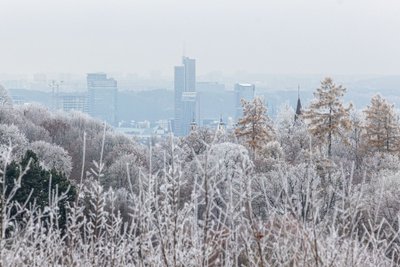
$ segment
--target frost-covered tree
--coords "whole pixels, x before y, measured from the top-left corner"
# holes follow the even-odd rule
[[[285,158],[283,149],[278,141],[271,141],[264,145],[259,151],[259,156],[254,160],[255,168],[257,172],[267,172],[274,168],[275,168],[275,166],[281,162],[283,162]]]
[[[258,150],[262,148],[263,145],[270,141],[274,138],[274,131],[272,123],[269,118],[267,114],[267,110],[264,104],[262,99],[260,97],[256,97],[253,101],[247,101],[242,99],[243,117],[238,120],[237,126],[235,130],[235,133],[239,140],[242,140],[250,150],[255,157]]]
[[[364,154],[363,147],[363,143],[364,141],[362,135],[363,137],[363,119],[362,114],[356,111],[355,111],[351,113],[350,118],[351,118],[352,130],[349,137],[350,141],[351,148],[350,150],[350,154],[352,161],[354,161],[356,165],[356,167],[358,170],[361,166],[362,159]]]
[[[186,157],[186,161],[190,161],[193,160],[194,156],[199,155],[206,151],[208,146],[220,143],[233,141],[233,136],[226,132],[220,129],[214,130],[209,128],[203,127],[198,127],[191,131],[188,136],[183,137],[179,141],[179,146],[183,149]]]
[[[13,155],[13,159],[17,160],[22,157],[25,153],[27,145],[28,145],[28,141],[24,135],[19,130],[15,125],[12,125],[0,124],[0,147],[7,148],[10,146],[12,147],[14,152]]]
[[[51,119],[53,115],[48,109],[48,108],[39,104],[33,103],[31,104],[18,106],[16,109],[19,112],[27,119],[37,125],[41,125],[45,122]]]
[[[8,93],[8,92],[1,84],[0,87],[0,106],[8,106],[8,107],[12,106],[12,100]]]
[[[24,134],[29,141],[38,141],[40,140],[51,141],[48,132],[36,122],[31,121],[29,117],[25,116],[27,114],[24,110],[36,107],[36,105],[27,105],[22,110],[22,106],[18,106],[13,108],[1,107],[0,105],[0,123],[9,125],[13,125],[17,126],[20,131]],[[45,119],[48,117],[44,116],[40,119]]]
[[[182,140],[171,135],[169,137],[163,140],[151,147],[151,163],[151,173],[158,174],[163,173],[165,168],[172,165],[174,161],[186,161],[188,157],[187,149],[183,149],[177,144],[181,144]]]
[[[55,133],[60,134],[59,138],[54,139],[54,135],[52,137],[56,143],[66,149],[72,158],[73,167],[70,178],[77,179],[81,176],[82,168],[84,168],[85,173],[91,169],[93,160],[99,160],[104,128],[104,124],[92,118],[85,114],[78,112],[72,112],[67,114],[61,114],[63,121],[67,122],[66,131],[62,133],[55,131]],[[83,149],[85,146],[85,158],[83,162]],[[107,128],[107,132],[111,129]]]
[[[105,129],[103,124],[103,129],[97,133],[93,133],[93,137],[88,137],[88,146],[93,146],[87,152],[87,156],[91,156],[92,161],[96,159],[97,161],[102,150],[104,155],[103,154],[104,163],[109,166],[122,156],[131,154],[135,154],[137,157],[137,162],[143,165],[147,165],[147,161],[145,152],[143,147],[137,143],[136,143],[134,139],[125,135],[118,133],[113,132],[106,124]]]
[[[223,180],[227,181],[231,181],[240,177],[240,175],[246,173],[245,170],[252,167],[252,163],[251,162],[247,151],[244,146],[237,144],[226,142],[225,143],[215,144],[210,147],[209,156],[209,165],[210,170],[213,170],[214,174]],[[212,167],[217,166],[217,169]],[[242,171],[238,171],[239,168]]]
[[[68,139],[64,137],[68,132],[72,131],[69,118],[64,114],[57,114],[54,116],[48,116],[45,120],[41,122],[40,126],[46,130],[49,133],[51,140],[52,143],[62,146],[67,144]]]
[[[350,112],[352,105],[345,107],[342,102],[342,99],[346,90],[342,85],[336,85],[331,78],[325,78],[321,83],[320,87],[314,93],[314,98],[307,110],[305,110],[302,116],[308,124],[310,133],[314,136],[320,145],[327,144],[327,154],[330,158],[332,154],[332,145],[335,137],[339,137],[344,142],[346,142],[346,132],[351,129],[351,123],[349,119]]]
[[[400,143],[398,139],[400,138],[400,125],[398,116],[395,111],[394,105],[389,103],[379,95],[375,95],[371,100],[371,104],[364,110],[365,116],[364,136],[366,149],[372,152],[378,151],[381,152],[397,152],[400,148]]]
[[[53,169],[63,174],[67,177],[69,177],[71,173],[72,167],[72,160],[67,151],[61,147],[57,145],[51,144],[44,141],[35,141],[29,145],[29,149],[33,151],[37,156],[41,166],[46,170],[51,170]]]
[[[134,186],[135,192],[137,192],[138,186],[138,178],[141,173],[143,175],[149,171],[140,163],[141,158],[134,154],[130,155],[125,155],[118,159],[107,169],[105,174],[102,180],[102,184],[107,188],[109,187],[118,188],[128,188],[130,183]],[[130,179],[130,181],[127,180]]]
[[[286,161],[293,163],[302,162],[307,159],[307,153],[309,149],[310,145],[310,136],[307,129],[307,126],[304,122],[299,116],[295,116],[295,111],[287,105],[283,105],[280,109],[278,113],[276,124],[276,132],[277,140],[280,144],[283,150]]]

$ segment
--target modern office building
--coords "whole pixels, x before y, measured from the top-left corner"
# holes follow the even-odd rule
[[[58,102],[60,106],[57,108],[67,112],[74,111],[78,111],[87,113],[88,112],[87,99],[87,94],[81,93],[64,93],[59,96],[59,100]]]
[[[88,113],[95,118],[105,121],[109,124],[115,126],[117,125],[117,95],[118,91],[117,86],[117,81],[111,78],[107,78],[107,75],[104,73],[88,73],[87,76],[88,100]]]
[[[176,66],[175,69],[174,82],[175,100],[174,133],[177,136],[183,136],[187,135],[190,131],[190,127],[193,120],[196,120],[196,74],[195,59],[191,59],[187,57],[183,57],[182,64],[181,66]]]
[[[255,95],[255,86],[254,84],[242,83],[236,83],[234,87],[235,96],[236,100],[235,103],[235,109],[236,113],[235,117],[236,121],[243,115],[243,110],[241,102],[242,99],[247,101],[251,101],[254,99]]]

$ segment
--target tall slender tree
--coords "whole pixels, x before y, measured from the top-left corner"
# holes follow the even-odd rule
[[[399,119],[394,109],[394,105],[389,103],[379,95],[375,95],[371,100],[371,104],[364,110],[365,115],[364,138],[367,150],[374,152],[378,151],[381,152],[395,152],[400,150],[399,142],[398,138],[400,137],[400,128]]]
[[[314,99],[307,110],[302,115],[308,125],[310,133],[315,137],[320,145],[327,145],[327,152],[329,159],[332,154],[332,144],[335,137],[340,137],[344,141],[346,141],[346,137],[345,132],[351,129],[350,112],[352,107],[351,103],[347,108],[343,106],[342,99],[346,90],[342,85],[336,85],[331,78],[327,77],[322,81],[320,86],[314,93]]]
[[[237,126],[235,130],[235,133],[238,138],[243,140],[246,145],[250,148],[253,157],[255,157],[257,150],[261,149],[267,142],[273,140],[274,132],[272,124],[267,114],[267,110],[261,98],[257,97],[252,101],[247,101],[242,99],[243,117],[238,120]]]

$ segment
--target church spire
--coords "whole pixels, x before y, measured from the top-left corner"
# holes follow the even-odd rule
[[[191,123],[190,124],[190,130],[193,131],[197,130],[197,124],[195,119],[195,115],[193,112],[193,119]]]
[[[298,118],[302,113],[302,107],[300,97],[300,85],[298,85],[298,97],[296,110],[295,117],[295,122]]]
[[[222,115],[220,115],[220,119],[217,127],[217,130],[222,131],[225,129],[225,124],[223,120]]]

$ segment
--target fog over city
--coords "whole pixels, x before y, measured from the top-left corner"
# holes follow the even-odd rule
[[[32,73],[41,72],[84,73],[96,71],[134,73],[141,75],[157,72],[172,80],[171,65],[178,63],[185,47],[186,54],[198,60],[198,76],[215,71],[231,74],[238,72],[274,74],[323,74],[327,75],[358,74],[398,75],[400,67],[400,31],[400,3],[396,0],[252,0],[247,1],[209,0],[196,1],[164,0],[133,1],[123,0],[110,1],[98,0],[36,0],[1,0],[0,5],[0,59],[0,73]]]
[[[52,109],[77,110],[87,113],[98,119],[105,120],[115,126],[122,122],[137,121],[148,121],[152,124],[160,120],[172,122],[179,119],[177,102],[185,91],[197,91],[196,105],[186,119],[186,132],[194,115],[199,123],[235,118],[242,94],[234,91],[238,84],[248,84],[255,86],[252,95],[264,97],[269,115],[275,117],[280,106],[287,104],[295,108],[299,89],[304,105],[312,101],[312,93],[319,85],[321,80],[328,76],[333,78],[349,90],[344,100],[350,101],[359,109],[365,107],[377,92],[400,105],[400,98],[396,93],[400,85],[400,36],[398,32],[400,25],[400,5],[397,1],[351,0],[210,1],[180,1],[176,0],[124,1],[87,0],[83,1],[50,1],[2,0],[0,4],[0,59],[0,83],[8,89],[14,101],[21,104],[38,103]],[[105,73],[104,83],[109,78],[114,92],[112,97],[103,96],[112,102],[112,115],[97,116],[90,106],[91,101],[88,74]],[[181,65],[183,56],[196,60],[191,75],[194,84],[188,88],[180,86],[174,68]],[[75,106],[70,101],[78,101],[81,105]],[[98,110],[108,110],[101,106]]]

